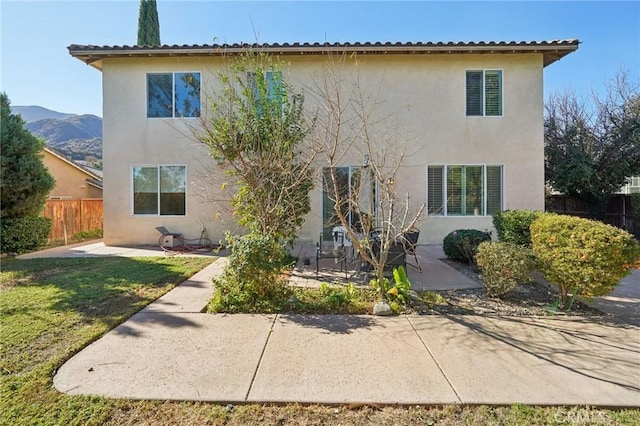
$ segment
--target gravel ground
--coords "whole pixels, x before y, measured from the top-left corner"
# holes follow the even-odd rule
[[[416,312],[422,314],[455,314],[459,315],[470,314],[477,315],[526,316],[567,315],[567,312],[557,311],[553,306],[557,298],[557,292],[552,286],[533,281],[532,282],[521,285],[512,292],[500,298],[489,297],[483,289],[458,290],[431,292],[426,297],[429,301],[425,303],[418,302],[413,306]],[[576,299],[569,314],[575,316],[606,317],[607,315]],[[456,262],[446,259],[441,260],[473,279],[481,283],[481,276],[475,268],[464,263]]]

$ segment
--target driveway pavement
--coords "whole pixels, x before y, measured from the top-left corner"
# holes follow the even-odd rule
[[[603,320],[574,317],[487,317],[479,315],[449,316],[434,315],[385,317],[328,315],[213,315],[201,313],[212,293],[211,278],[222,271],[225,260],[220,259],[75,355],[60,368],[54,378],[54,386],[62,392],[119,398],[208,401],[226,403],[261,402],[265,403],[444,404],[490,404],[583,405],[622,407],[640,407],[640,328],[626,317]],[[459,279],[461,287],[469,283],[454,268],[448,268],[447,286]],[[630,280],[630,304],[638,302],[633,290],[637,284],[635,273]]]

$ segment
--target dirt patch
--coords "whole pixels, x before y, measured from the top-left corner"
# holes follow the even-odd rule
[[[609,315],[590,307],[582,301],[575,300],[569,312],[559,311],[555,306],[558,299],[557,291],[554,287],[539,280],[519,285],[515,290],[501,298],[489,297],[483,288],[427,292],[431,294],[422,294],[421,300],[414,304],[413,309],[420,314],[448,314],[463,315],[467,314],[478,315],[519,316],[569,315],[576,316],[605,317]],[[467,264],[446,259],[441,260],[476,281],[482,283],[481,275],[475,267]]]

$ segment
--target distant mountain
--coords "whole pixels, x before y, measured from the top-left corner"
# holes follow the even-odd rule
[[[27,123],[25,127],[33,133],[44,138],[51,145],[56,145],[67,140],[78,139],[90,139],[102,137],[102,119],[93,115],[80,115],[62,119],[44,119]]]
[[[76,114],[62,113],[38,106],[11,106],[12,113],[16,114],[20,114],[25,122],[28,123],[44,119],[56,119],[61,120],[70,117],[76,116]]]
[[[22,115],[26,122],[25,128],[35,135],[44,138],[47,146],[54,149],[63,156],[75,161],[86,161],[91,162],[102,159],[102,118],[89,114],[81,115],[61,113],[36,106],[28,107],[12,107],[12,113],[24,113],[30,118],[41,116],[45,118],[35,120],[29,120]]]

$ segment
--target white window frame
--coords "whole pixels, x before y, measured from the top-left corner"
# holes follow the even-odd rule
[[[472,163],[468,164],[450,163],[448,164],[428,164],[426,170],[426,205],[425,214],[430,217],[456,217],[460,218],[471,217],[492,217],[493,215],[487,213],[488,196],[487,195],[487,167],[500,167],[500,207],[499,211],[503,211],[505,204],[505,166],[502,164],[480,164]],[[483,214],[476,215],[468,214],[449,214],[448,211],[447,187],[448,175],[448,167],[452,166],[477,167],[482,167],[483,179],[482,195],[483,201]],[[441,186],[443,204],[439,213],[429,213],[429,167],[443,167],[442,188]]]
[[[183,218],[188,216],[188,170],[188,166],[185,164],[135,164],[130,166],[130,208],[131,216],[138,217],[172,217]],[[185,211],[184,215],[161,215],[160,196],[160,177],[159,175],[161,167],[184,167],[185,187]],[[134,170],[136,168],[157,168],[158,172],[157,195],[158,195],[157,206],[157,213],[135,213],[134,196],[135,187]]]
[[[505,109],[504,101],[505,83],[505,74],[504,69],[498,68],[493,68],[479,69],[466,69],[464,74],[465,112],[465,117],[471,118],[476,117],[503,117]],[[501,110],[501,114],[497,115],[487,115],[486,112],[486,72],[488,71],[499,71],[501,76],[500,104]],[[481,100],[480,104],[482,108],[482,113],[478,115],[469,115],[467,111],[467,98],[468,94],[467,83],[467,72],[482,72],[482,81]]]
[[[199,119],[202,115],[202,71],[149,71],[145,73],[145,117],[150,120],[182,119],[188,120]],[[198,96],[200,104],[200,113],[198,116],[188,117],[177,116],[175,113],[175,74],[188,74],[188,73],[200,75],[200,88]],[[171,97],[172,108],[171,109],[172,115],[169,117],[149,117],[149,98],[148,75],[163,75],[171,75],[172,92]]]
[[[622,188],[620,191],[621,193],[626,194],[640,193],[640,176],[633,176],[628,178],[626,183]]]

